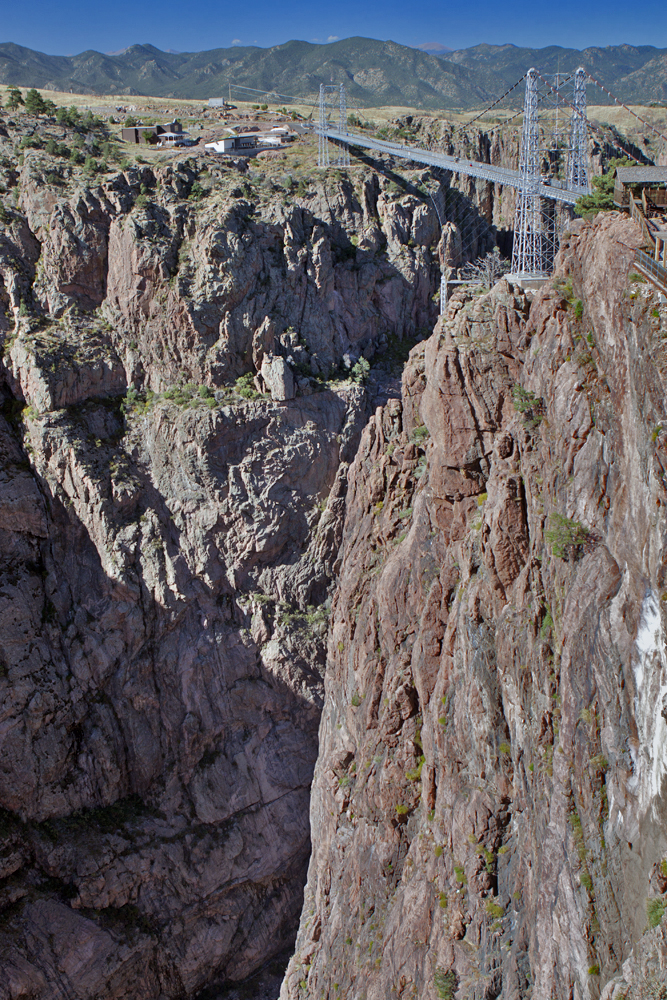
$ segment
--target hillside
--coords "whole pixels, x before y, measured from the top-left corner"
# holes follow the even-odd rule
[[[512,85],[533,65],[546,74],[572,71],[581,66],[623,101],[641,104],[667,99],[667,49],[657,49],[652,46],[637,47],[629,45],[594,47],[580,50],[551,46],[543,48],[528,48],[511,45],[482,45],[447,53],[447,60],[473,72],[478,85],[493,91],[501,91]],[[590,93],[590,103],[606,103],[604,92],[597,90]]]
[[[667,100],[667,49],[624,45],[576,50],[552,46],[540,49],[523,48],[512,45],[480,45],[437,56],[393,42],[356,37],[323,46],[295,40],[270,48],[236,47],[191,53],[164,52],[151,45],[134,45],[114,56],[90,50],[75,56],[51,56],[10,43],[0,44],[0,83],[93,94],[121,94],[196,99],[229,94],[230,84],[314,100],[321,84],[346,82],[350,103],[363,107],[391,105],[430,109],[468,109],[493,99],[519,79],[532,64],[549,73],[583,66],[623,100],[638,103]],[[607,103],[601,91],[595,92],[595,103]]]
[[[0,44],[0,83],[96,94],[122,93],[177,98],[205,98],[227,94],[230,83],[289,96],[315,97],[321,84],[345,82],[351,102],[364,106],[397,104],[425,108],[466,108],[489,99],[489,92],[475,82],[474,76],[467,68],[445,62],[436,57],[396,43],[352,37],[326,46],[294,41],[270,48],[238,47],[195,53],[165,53],[150,45],[135,45],[115,56],[89,51],[73,57],[52,57],[12,44]]]

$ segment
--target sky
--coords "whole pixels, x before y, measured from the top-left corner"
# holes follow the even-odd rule
[[[110,5],[72,0],[25,0],[14,4],[4,3],[0,25],[0,42],[12,42],[50,54],[69,55],[91,49],[110,53],[136,43],[150,43],[163,50],[194,51],[238,45],[272,46],[295,38],[308,41],[325,42],[356,35],[391,40],[410,46],[439,45],[456,50],[483,42],[536,47],[555,45],[580,49],[591,45],[634,44],[667,47],[667,9],[663,0],[641,0],[630,7],[619,0],[566,0],[562,3],[521,0],[461,2],[414,6],[404,0],[340,0],[336,3],[296,0],[282,4],[258,0],[248,4],[207,0],[117,1]]]

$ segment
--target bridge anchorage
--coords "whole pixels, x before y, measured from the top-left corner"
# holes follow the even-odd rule
[[[581,67],[573,73],[560,73],[551,81],[542,76],[532,67],[521,80],[490,107],[495,108],[525,79],[525,97],[523,109],[508,119],[501,128],[523,115],[518,170],[436,152],[431,150],[383,140],[348,129],[344,87],[321,86],[317,131],[319,144],[319,167],[349,164],[349,146],[356,146],[513,188],[517,191],[511,276],[525,284],[536,279],[542,280],[551,274],[561,234],[571,219],[573,207],[579,197],[590,192],[588,152],[589,129],[600,130],[587,119],[586,85],[590,82],[597,83]],[[337,159],[330,158],[330,140],[337,149]],[[454,130],[459,133],[469,126],[470,122]],[[472,120],[481,119],[486,111]]]

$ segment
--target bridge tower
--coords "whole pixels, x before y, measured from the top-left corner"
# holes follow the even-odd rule
[[[343,135],[348,135],[347,112],[347,100],[345,87],[342,82],[339,87],[328,85],[320,84],[319,100],[318,167],[325,168],[332,166],[350,166],[349,147],[342,143],[338,146],[336,155],[331,157],[328,137],[323,133],[329,126],[329,113],[333,120],[336,110],[336,94],[338,98],[338,131]],[[329,102],[327,105],[327,94]]]
[[[329,154],[329,144],[327,136],[323,133],[327,126],[326,101],[326,88],[324,84],[320,84],[319,101],[319,121],[318,144],[318,167],[325,168],[330,165]]]
[[[581,67],[576,70],[574,81],[574,92],[571,110],[569,142],[569,152],[567,168],[567,186],[571,189],[581,189],[582,193],[588,193],[589,177],[587,123],[587,110],[586,87],[587,75],[585,69]]]
[[[538,75],[536,69],[531,68],[526,75],[526,82],[522,136],[519,167],[520,183],[517,193],[512,260],[512,274],[516,276],[536,277],[544,275],[543,246],[543,233],[539,190],[541,159],[539,144],[538,113]]]
[[[348,135],[347,110],[347,102],[345,86],[341,81],[340,87],[339,100],[339,132],[343,135]],[[341,144],[339,150],[338,165],[343,166],[349,166],[350,162],[349,147],[345,144]]]

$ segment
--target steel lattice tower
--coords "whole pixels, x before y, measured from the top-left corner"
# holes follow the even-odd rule
[[[347,112],[347,101],[345,87],[343,83],[340,84],[339,105],[339,132],[344,135],[348,135]],[[340,152],[337,163],[341,166],[350,166],[349,146],[341,144],[340,148]]]
[[[567,168],[567,185],[573,189],[581,189],[583,194],[588,191],[588,150],[586,85],[587,75],[585,70],[581,67],[576,70],[574,78],[574,93],[571,112],[569,142],[569,154]]]
[[[326,88],[324,84],[320,84],[319,103],[319,122],[318,145],[318,166],[326,168],[330,165],[329,154],[329,144],[327,136],[323,134],[327,126],[326,103]]]
[[[541,158],[539,146],[537,72],[532,67],[527,74],[524,107],[524,116],[519,169],[521,176],[521,185],[517,193],[512,261],[512,274],[519,276],[539,276],[544,273],[543,252],[542,247],[543,237],[539,189]]]

